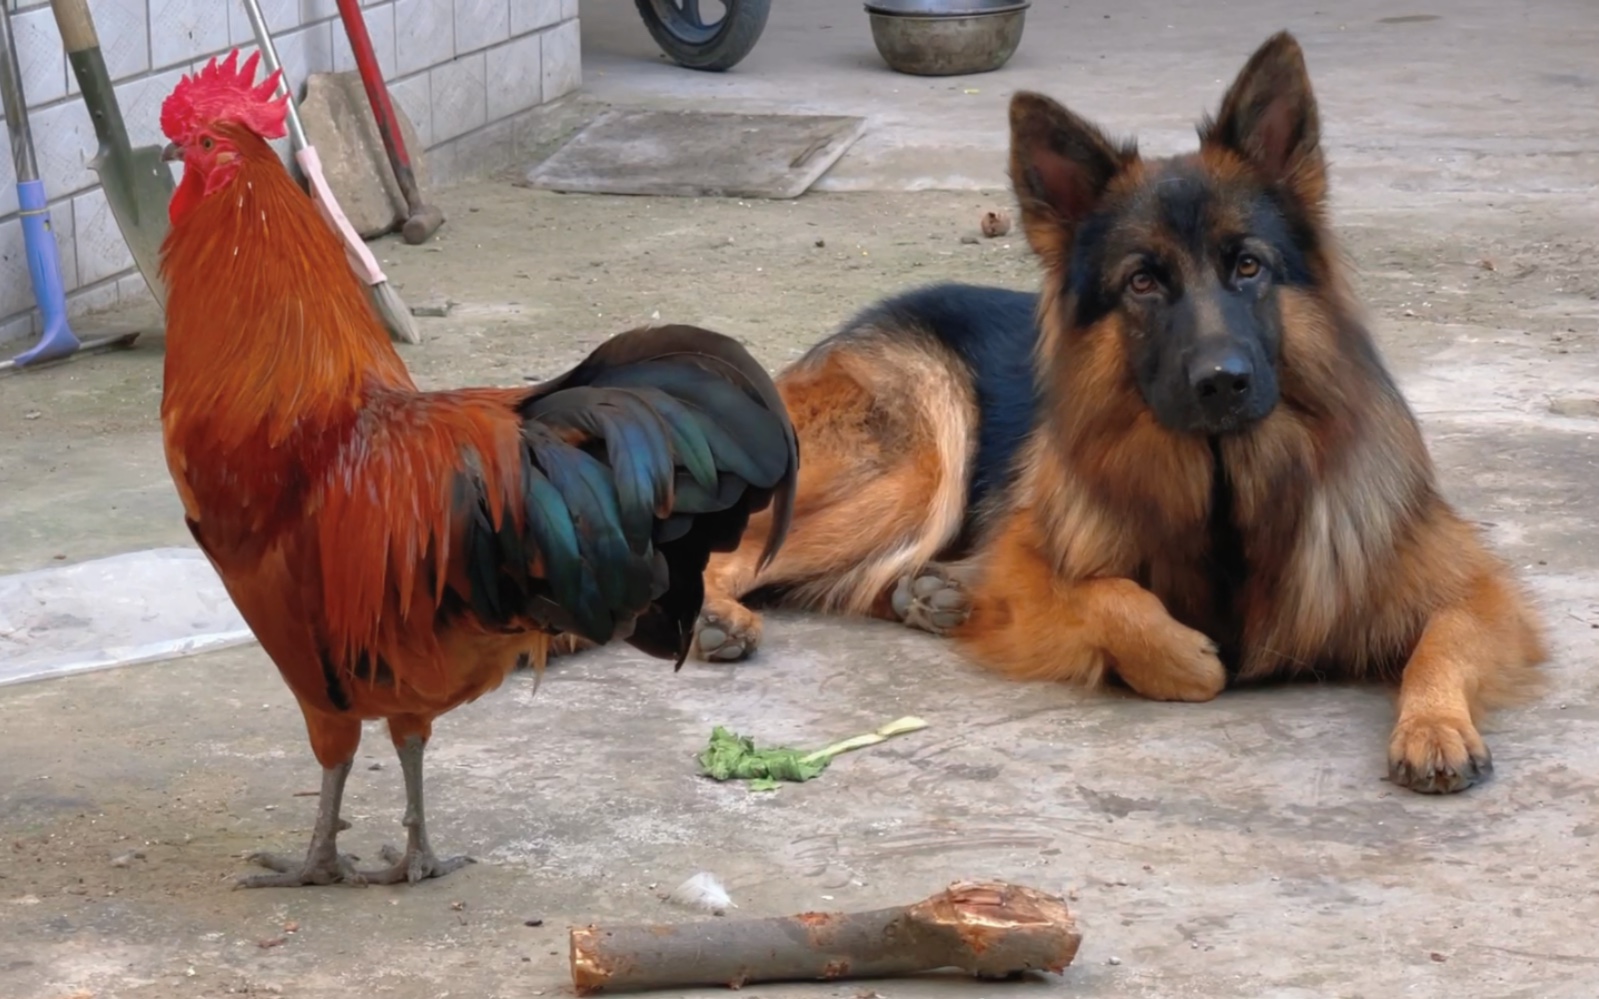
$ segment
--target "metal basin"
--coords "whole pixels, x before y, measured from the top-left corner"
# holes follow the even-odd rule
[[[1009,60],[1021,40],[1029,0],[873,0],[864,5],[870,19],[874,43],[886,63],[896,71],[913,75],[936,76],[982,73],[999,69]]]

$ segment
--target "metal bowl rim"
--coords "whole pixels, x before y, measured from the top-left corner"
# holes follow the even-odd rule
[[[960,18],[985,17],[1006,14],[1013,14],[1028,9],[1031,5],[1031,0],[1018,0],[1018,2],[986,8],[964,8],[944,10],[907,10],[880,6],[870,2],[864,3],[864,9],[872,15],[896,18],[920,20],[944,20]]]

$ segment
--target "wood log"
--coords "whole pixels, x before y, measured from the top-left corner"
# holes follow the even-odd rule
[[[573,927],[570,932],[570,966],[576,994],[714,985],[736,988],[756,982],[884,978],[954,968],[984,979],[1005,978],[1031,970],[1059,972],[1073,961],[1082,938],[1064,900],[1033,888],[1000,882],[960,882],[929,898],[909,905],[855,913],[802,913],[794,916],[739,920],[715,919],[689,923]]]

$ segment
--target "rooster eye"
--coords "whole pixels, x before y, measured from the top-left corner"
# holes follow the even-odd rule
[[[1148,270],[1140,269],[1131,274],[1127,280],[1127,288],[1133,293],[1139,295],[1146,295],[1155,291],[1158,283],[1154,277]]]
[[[1262,270],[1261,261],[1253,255],[1245,253],[1239,256],[1235,264],[1235,278],[1245,280],[1256,277]]]
[[[200,144],[203,149],[208,151],[213,148],[214,143],[211,137],[207,136],[202,138]]]

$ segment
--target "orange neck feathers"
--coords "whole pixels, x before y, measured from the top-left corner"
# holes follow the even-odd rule
[[[268,442],[280,442],[305,421],[350,419],[366,393],[377,387],[415,387],[347,261],[341,242],[265,141],[241,126],[221,126],[236,143],[239,158],[231,176],[209,184],[186,175],[183,207],[163,244],[161,272],[168,288],[163,420],[199,419],[211,424],[232,419],[240,434],[265,431]]]

